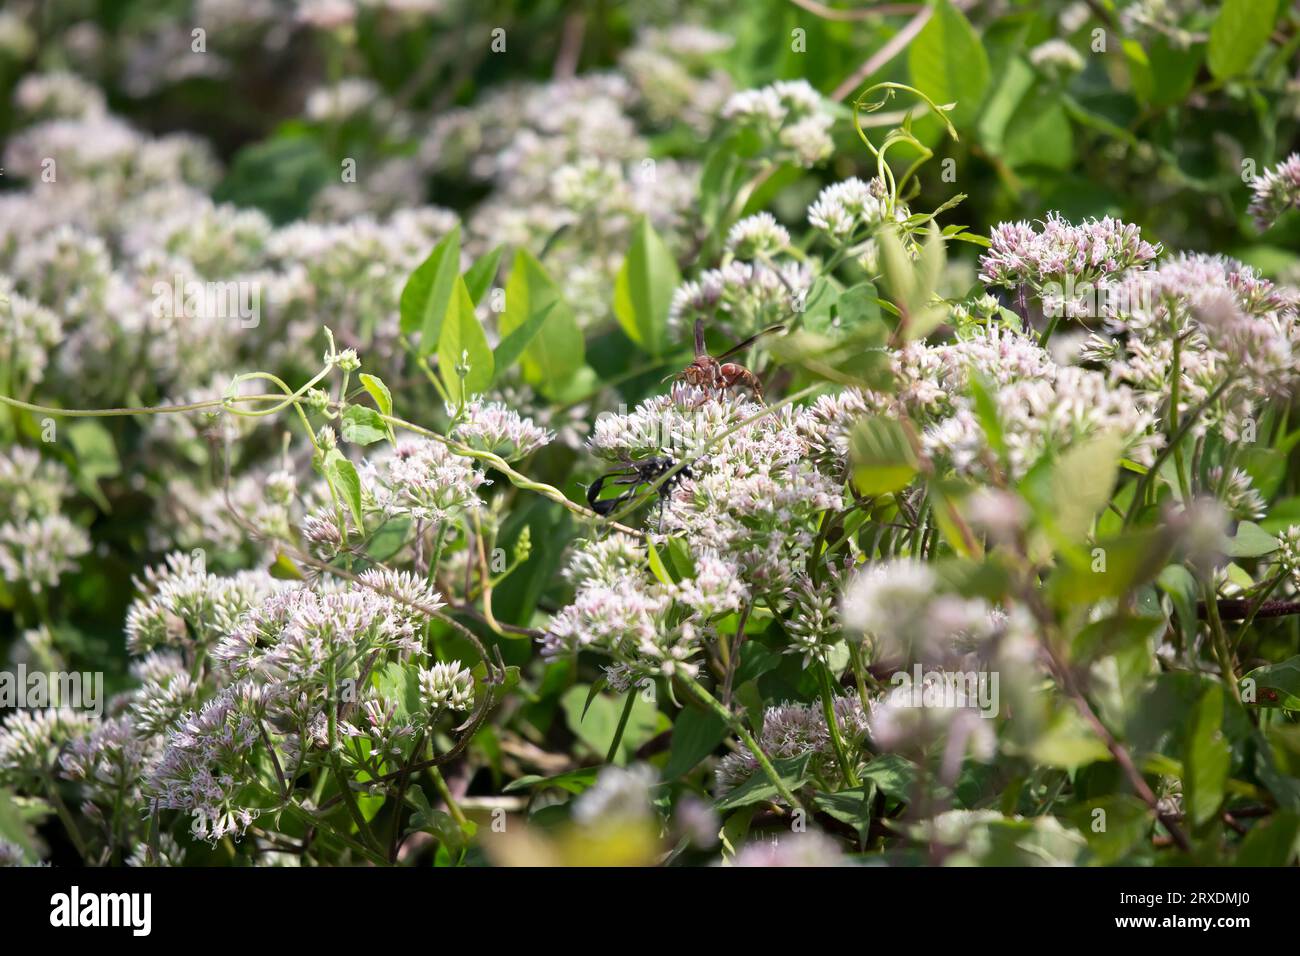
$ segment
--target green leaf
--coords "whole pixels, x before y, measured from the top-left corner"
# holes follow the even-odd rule
[[[1068,170],[1074,161],[1073,129],[1060,97],[1030,97],[1028,102],[1022,105],[1006,134],[1003,155],[1004,160],[1013,167],[1044,167],[1057,170]]]
[[[358,377],[361,383],[374,402],[380,414],[391,417],[393,413],[393,405],[391,393],[388,387],[379,377],[366,373],[360,373]],[[396,437],[391,425],[385,422],[384,426],[391,442],[396,443]]]
[[[371,678],[375,688],[382,698],[395,706],[397,718],[402,719],[421,713],[422,708],[420,700],[419,678],[418,669],[414,666],[392,661],[377,670]]]
[[[519,358],[532,340],[539,332],[556,303],[551,303],[541,310],[533,314],[521,325],[515,328],[499,342],[494,351],[495,375],[499,377],[509,370]]]
[[[625,259],[616,279],[614,294],[614,311],[620,325],[629,338],[650,355],[660,355],[667,344],[667,321],[672,296],[681,279],[677,264],[669,249],[644,216],[637,225]]]
[[[423,832],[431,834],[449,851],[458,851],[465,848],[476,827],[472,821],[468,821],[465,830],[446,812],[425,807],[417,810],[411,814],[406,833]]]
[[[537,775],[526,775],[511,782],[503,788],[504,794],[526,789],[545,788],[555,788],[562,789],[574,794],[580,794],[594,784],[599,767],[588,767],[548,777]]]
[[[1211,28],[1208,46],[1208,66],[1215,79],[1222,79],[1242,74],[1248,70],[1260,49],[1267,43],[1277,16],[1277,0],[1225,0]]]
[[[1115,485],[1123,440],[1119,434],[1107,432],[1089,439],[1066,450],[1055,464],[1051,474],[1053,521],[1056,531],[1066,543],[1079,543],[1089,534],[1094,517],[1109,501]]]
[[[400,331],[405,335],[419,334],[418,353],[423,356],[433,353],[439,347],[441,328],[450,305],[459,274],[460,252],[460,227],[458,223],[435,247],[428,257],[409,277],[400,295]]]
[[[1111,755],[1105,744],[1073,709],[1067,709],[1059,712],[1047,728],[1031,746],[1030,755],[1036,763],[1073,771],[1078,768],[1099,761],[1111,760]]]
[[[506,307],[500,318],[500,332],[504,340],[539,314],[551,310],[538,329],[524,345],[522,352],[522,367],[525,380],[550,396],[563,391],[570,379],[585,364],[585,346],[582,333],[571,309],[562,299],[560,291],[539,261],[524,249],[517,252],[506,287]]]
[[[1169,596],[1177,615],[1184,642],[1190,646],[1193,640],[1198,626],[1197,617],[1198,586],[1192,574],[1183,565],[1170,565],[1161,571],[1157,579],[1158,586]]]
[[[874,783],[881,792],[894,799],[906,802],[911,801],[917,775],[917,766],[905,758],[896,754],[882,754],[872,759],[857,775],[864,781]]]
[[[816,807],[833,818],[851,826],[857,831],[860,841],[865,841],[870,828],[872,806],[876,793],[876,784],[868,783],[862,786],[833,793],[820,793],[815,796],[814,801]]]
[[[1186,48],[1163,36],[1150,37],[1146,50],[1132,38],[1124,40],[1122,46],[1129,63],[1130,74],[1134,90],[1145,103],[1155,106],[1171,106],[1180,103],[1191,88],[1204,55],[1204,47],[1199,43]]]
[[[760,767],[743,783],[716,801],[715,806],[717,810],[728,810],[757,803],[776,800],[779,791]],[[811,775],[809,768],[811,753],[805,753],[795,757],[773,760],[772,763],[778,777],[792,791],[797,790],[807,782]]]
[[[383,562],[394,556],[405,544],[411,528],[411,520],[401,518],[394,518],[386,522],[372,534],[366,549],[366,556],[374,562]]]
[[[305,217],[312,199],[319,190],[337,177],[337,165],[315,140],[306,135],[274,138],[246,146],[237,152],[226,176],[214,191],[213,198],[219,202],[228,202],[243,207],[256,207],[268,215],[277,225]]]
[[[1184,794],[1186,810],[1194,825],[1199,826],[1213,817],[1222,803],[1231,760],[1231,749],[1222,732],[1224,692],[1221,683],[1214,682],[1209,684],[1189,718],[1191,723],[1184,756]]]
[[[1007,62],[999,79],[990,93],[988,102],[979,119],[978,134],[986,147],[997,154],[1001,152],[1004,135],[1010,122],[1016,117],[1018,107],[1028,92],[1036,86],[1037,74],[1022,57],[1012,57]]]
[[[1135,647],[1146,653],[1148,640],[1163,633],[1165,621],[1163,617],[1130,616],[1125,614],[1120,614],[1087,624],[1073,639],[1071,646],[1071,661],[1076,662],[1086,662],[1106,655],[1123,653]]]
[[[891,223],[880,230],[875,239],[879,250],[879,260],[884,284],[891,300],[902,309],[909,310],[919,297],[918,293],[916,269],[902,242],[898,227]]]
[[[776,338],[770,344],[770,350],[781,365],[799,365],[816,379],[886,391],[892,384],[889,350],[885,347],[891,333],[882,318],[860,315],[860,322],[850,325],[842,319],[839,328],[822,321],[822,332],[798,328]]]
[[[364,406],[350,405],[344,410],[341,420],[341,437],[346,441],[362,445],[368,445],[382,440],[389,435],[389,429],[377,411]]]
[[[1300,654],[1277,663],[1267,664],[1252,670],[1242,677],[1243,697],[1246,702],[1267,707],[1281,707],[1292,710],[1300,710]]]
[[[1072,550],[1065,555],[1049,581],[1049,590],[1057,606],[1079,606],[1110,598],[1117,598],[1154,579],[1166,565],[1171,549],[1171,537],[1163,528],[1140,531],[1098,541],[1095,548],[1077,559]]]
[[[939,106],[955,103],[956,107],[949,115],[955,125],[964,125],[977,115],[989,82],[989,62],[979,38],[966,18],[947,0],[936,0],[933,15],[909,48],[908,63],[912,84],[928,96]]]
[[[671,586],[674,582],[657,550],[652,542],[647,539],[647,549],[649,566],[656,579],[662,584]]]
[[[625,703],[624,697],[601,694],[587,703],[587,686],[575,685],[567,690],[560,700],[569,728],[580,741],[602,758],[606,755],[615,735]],[[637,749],[657,732],[661,716],[653,702],[641,693],[638,686],[628,691],[634,695],[634,702],[618,748],[620,756],[629,760]]]
[[[871,496],[891,493],[906,487],[917,474],[918,463],[902,425],[894,419],[875,416],[861,419],[854,428],[851,437],[851,455],[854,483],[861,494]]]
[[[95,500],[102,510],[109,511],[109,504],[98,484],[102,478],[113,477],[120,474],[121,467],[113,436],[101,422],[90,419],[76,421],[66,427],[66,433],[76,461],[77,486]]]
[[[15,802],[10,791],[6,789],[0,789],[0,840],[13,844],[23,851],[26,862],[35,863],[39,858],[33,833],[23,813]]]
[[[982,370],[971,368],[968,379],[976,415],[990,447],[1004,461],[1007,453],[1004,433],[990,383],[986,381]]]
[[[686,706],[678,715],[674,723],[668,759],[662,770],[662,779],[674,780],[691,770],[721,743],[726,733],[726,727],[722,720],[712,712]]]
[[[437,348],[439,373],[452,400],[458,402],[485,391],[491,386],[494,372],[494,357],[476,313],[474,304],[463,278],[455,276],[453,293],[441,331]],[[462,382],[456,368],[467,362],[470,369]]]
[[[1070,808],[1067,812],[1076,829],[1084,835],[1096,862],[1102,865],[1121,863],[1128,854],[1150,839],[1151,821],[1150,808],[1137,797],[1126,794],[1111,794]]]
[[[1254,826],[1241,843],[1235,863],[1239,866],[1282,867],[1293,865],[1300,851],[1300,814],[1286,811],[1278,811],[1270,818],[1262,820]]]
[[[505,249],[504,245],[499,245],[477,259],[466,272],[464,276],[467,288],[475,305],[480,304],[484,296],[490,287],[498,272],[500,263]]]
[[[388,416],[393,415],[393,404],[390,390],[379,377],[366,373],[360,373],[358,377],[362,385],[371,396],[381,414]]]
[[[1229,557],[1240,558],[1260,557],[1276,551],[1279,546],[1279,541],[1256,524],[1249,521],[1241,521],[1238,526],[1236,534],[1228,542],[1225,551]]]
[[[274,561],[267,570],[270,576],[278,580],[302,580],[306,578],[293,560],[283,553],[279,553]]]
[[[332,449],[324,459],[324,473],[328,482],[343,499],[350,509],[358,529],[364,527],[360,479],[353,464],[336,449]]]

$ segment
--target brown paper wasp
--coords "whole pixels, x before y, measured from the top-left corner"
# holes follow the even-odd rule
[[[694,387],[722,391],[740,384],[750,389],[760,403],[765,403],[761,382],[753,373],[739,364],[724,360],[746,349],[758,339],[767,334],[784,330],[784,325],[773,325],[747,338],[716,357],[708,355],[704,335],[704,322],[697,318],[694,328],[695,357],[692,363],[679,373],[678,377]]]

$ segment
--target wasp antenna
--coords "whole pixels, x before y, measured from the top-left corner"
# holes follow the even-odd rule
[[[786,329],[784,324],[777,324],[764,329],[752,335],[733,346],[721,355],[717,356],[718,360],[723,360],[746,349],[756,341],[766,335]]]

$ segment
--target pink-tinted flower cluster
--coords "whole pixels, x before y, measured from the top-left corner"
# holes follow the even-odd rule
[[[1053,212],[1037,227],[1028,221],[1001,223],[992,230],[990,249],[980,259],[980,279],[988,284],[1013,288],[1025,286],[1040,287],[1049,282],[1063,282],[1067,279],[1092,282],[1117,276],[1132,268],[1142,266],[1157,258],[1159,247],[1143,240],[1138,227],[1110,217],[1090,220],[1075,225]]]
[[[1259,230],[1267,230],[1285,211],[1300,207],[1300,153],[1293,153],[1276,167],[1255,178],[1252,184],[1252,200],[1248,210]]]

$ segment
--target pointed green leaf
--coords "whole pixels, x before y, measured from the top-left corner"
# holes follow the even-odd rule
[[[1184,758],[1184,793],[1187,813],[1194,825],[1199,826],[1213,817],[1222,803],[1231,760],[1231,749],[1222,732],[1223,706],[1224,694],[1222,685],[1216,682],[1209,685],[1191,715],[1191,725],[1187,740]]]
[[[438,347],[442,323],[450,304],[456,281],[459,277],[460,247],[460,228],[459,223],[434,249],[429,256],[408,278],[400,296],[400,331],[405,335],[419,334],[419,354],[424,355],[432,354]]]
[[[494,351],[495,376],[499,377],[511,368],[540,330],[557,304],[553,302],[531,316],[522,324],[515,328],[499,342]]]
[[[946,0],[936,0],[933,15],[909,47],[908,64],[913,84],[940,106],[955,103],[957,107],[949,114],[953,123],[960,126],[970,121],[977,115],[989,82],[989,62],[979,38],[965,16]]]
[[[377,411],[361,405],[350,405],[344,410],[341,421],[341,435],[344,440],[355,444],[368,445],[382,440],[389,436],[389,430]]]
[[[900,423],[892,419],[877,416],[862,418],[853,430],[850,441],[854,484],[862,495],[879,495],[891,493],[907,486],[917,474],[918,462]]]
[[[438,369],[444,384],[453,401],[462,401],[487,390],[492,382],[494,370],[493,354],[477,316],[474,304],[463,278],[457,275],[446,318],[442,325],[438,346]],[[463,381],[464,395],[462,395],[462,382],[456,368],[462,365],[468,365],[469,370]]]
[[[672,296],[681,279],[676,262],[667,246],[654,230],[647,219],[643,217],[636,228],[624,262],[616,279],[614,302],[615,314],[626,335],[650,355],[660,355],[667,344],[667,321]]]
[[[583,336],[571,308],[564,302],[559,289],[540,262],[525,250],[518,250],[506,287],[506,307],[500,318],[500,331],[504,339],[538,313],[550,308],[550,313],[523,350],[522,364],[525,380],[549,395],[559,392],[568,384],[568,379],[585,363],[585,346]]]
[[[335,491],[348,506],[358,528],[364,527],[360,479],[352,462],[336,449],[332,449],[326,457],[324,463],[325,476]]]
[[[756,770],[749,779],[716,801],[715,806],[717,810],[727,810],[776,799],[778,795],[777,789],[761,768]],[[772,761],[776,774],[791,791],[797,790],[807,782],[811,775],[809,765],[811,752],[801,755]]]
[[[1224,0],[1210,31],[1208,47],[1208,64],[1210,71],[1217,80],[1245,73],[1252,64],[1257,53],[1267,42],[1273,28],[1277,12],[1277,0]]]
[[[366,373],[360,373],[358,377],[361,383],[374,402],[380,414],[391,417],[393,413],[393,405],[391,393],[386,384],[379,377]],[[386,432],[390,440],[395,443],[396,439],[392,426],[385,423]]]
[[[498,272],[500,262],[505,249],[504,245],[498,245],[475,261],[467,271],[464,276],[466,284],[475,305],[480,304],[484,296],[490,287]]]

